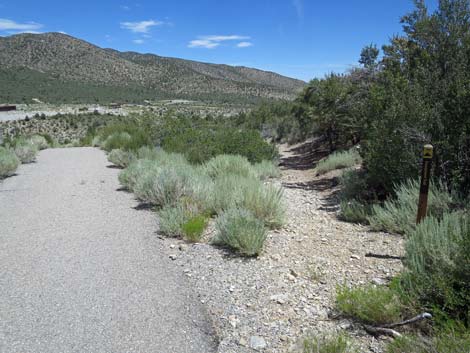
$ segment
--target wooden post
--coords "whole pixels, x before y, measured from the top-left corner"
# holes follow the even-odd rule
[[[431,170],[433,155],[433,146],[429,144],[424,146],[423,155],[423,160],[421,177],[420,192],[418,205],[418,209],[416,223],[419,224],[426,216],[428,199],[428,195],[430,180]]]

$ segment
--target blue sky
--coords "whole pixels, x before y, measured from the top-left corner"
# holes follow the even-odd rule
[[[414,8],[411,0],[338,0],[334,1],[314,0],[165,0],[131,0],[127,1],[97,0],[66,1],[60,0],[0,0],[0,35],[4,36],[24,31],[41,32],[61,31],[100,46],[125,51],[134,51],[201,61],[253,67],[276,72],[308,81],[332,71],[341,73],[356,64],[362,47],[370,43],[383,44],[393,35],[401,32],[400,17]],[[437,0],[428,0],[430,7],[435,6]]]

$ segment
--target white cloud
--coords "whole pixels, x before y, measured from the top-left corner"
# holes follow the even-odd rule
[[[7,19],[1,19],[0,17],[0,31],[10,31],[8,30],[18,31],[17,33],[23,32],[34,33],[39,33],[35,30],[37,30],[43,27],[43,25],[38,23],[33,22],[23,23],[18,23],[14,21]]]
[[[160,26],[166,23],[161,21],[149,20],[145,20],[147,21],[133,22],[120,22],[121,28],[129,30],[135,33],[147,33],[150,31],[151,27]]]
[[[129,6],[125,5],[120,5],[120,9],[121,9],[125,11],[129,11],[131,8]]]
[[[247,36],[235,35],[210,35],[208,36],[200,36],[196,39],[189,42],[188,47],[193,48],[203,48],[212,49],[220,46],[222,42],[226,41],[247,40],[251,38]],[[244,42],[247,43],[249,42]]]
[[[145,41],[142,39],[136,39],[132,41],[134,42],[132,43],[139,44],[143,44]]]
[[[245,48],[253,46],[253,43],[244,41],[245,42],[241,42],[237,44],[237,47],[240,48]]]
[[[220,43],[210,41],[210,40],[199,39],[197,40],[192,40],[188,45],[188,47],[193,48],[199,47],[200,48],[204,48],[211,49],[216,47],[220,45]]]

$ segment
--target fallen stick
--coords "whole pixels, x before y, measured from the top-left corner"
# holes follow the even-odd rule
[[[396,327],[407,325],[427,319],[433,318],[431,314],[426,312],[409,319],[401,322],[383,325],[379,327],[375,327],[370,325],[364,325],[365,330],[369,333],[375,335],[381,335],[381,334],[390,336],[396,338],[403,336],[397,331],[392,329]]]
[[[401,322],[384,325],[381,326],[385,328],[390,328],[407,325],[410,324],[420,321],[425,320],[423,319],[428,319],[432,318],[432,315],[429,313],[425,312],[412,318]]]
[[[365,254],[365,257],[370,257],[382,259],[400,260],[404,259],[402,258],[404,257],[399,256],[383,254],[378,254],[370,253],[370,252]]]
[[[382,335],[387,335],[396,338],[403,336],[398,332],[392,329],[388,328],[379,327],[375,327],[368,325],[364,325],[365,330],[369,333],[375,336]]]

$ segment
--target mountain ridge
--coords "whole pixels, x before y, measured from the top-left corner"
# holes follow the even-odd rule
[[[109,48],[103,48],[77,38],[64,34],[54,32],[41,34],[21,34],[0,38],[0,79],[19,91],[26,87],[26,92],[37,90],[38,94],[47,96],[49,88],[51,99],[56,95],[60,96],[60,89],[73,94],[73,86],[77,86],[77,97],[84,94],[91,97],[94,89],[97,96],[94,100],[115,100],[130,101],[142,99],[177,98],[194,98],[225,101],[236,100],[277,99],[293,99],[297,92],[304,87],[305,82],[280,75],[272,72],[240,66],[206,63],[177,58],[165,57],[149,53],[142,54],[130,51],[122,52]],[[15,100],[15,94],[0,88],[0,99]]]

